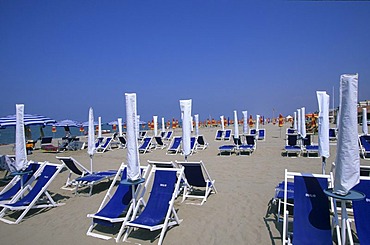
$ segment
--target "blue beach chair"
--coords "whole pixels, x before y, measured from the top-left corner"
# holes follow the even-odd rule
[[[369,217],[370,211],[370,177],[360,177],[360,183],[356,185],[353,189],[357,191],[359,191],[365,194],[366,198],[360,201],[352,201],[354,215],[354,219],[357,233],[360,244],[363,245],[363,244],[368,245],[370,244],[370,221]]]
[[[254,151],[256,148],[256,143],[255,136],[253,135],[245,135],[245,143],[242,144],[237,147],[237,149],[239,153],[239,155],[251,155]]]
[[[142,144],[140,145],[138,151],[139,149],[139,153],[143,154],[147,153],[150,149],[151,145],[152,137],[145,137],[143,140]]]
[[[174,155],[178,153],[179,153],[181,144],[182,138],[181,136],[178,136],[174,137],[168,149],[167,150],[166,154],[169,155]]]
[[[38,181],[34,181],[34,185],[31,183],[25,186],[15,200],[12,200],[12,202],[7,204],[0,204],[3,208],[0,214],[0,220],[6,223],[11,224],[18,224],[24,217],[28,213],[30,209],[37,208],[47,208],[59,206],[65,203],[57,203],[53,200],[51,196],[47,191],[48,186],[49,186],[63,167],[63,165],[57,164],[47,163],[44,167],[37,180]],[[21,211],[18,217],[13,220],[14,211]],[[43,200],[45,195],[47,200]]]
[[[222,130],[218,130],[216,131],[215,140],[222,140],[223,139],[223,135],[224,131]]]
[[[362,155],[363,159],[369,160],[370,158],[370,135],[362,135],[360,136],[359,137],[359,142],[361,157]]]
[[[284,146],[285,152],[287,157],[294,156],[300,156],[302,150],[300,145],[298,143],[298,135],[296,134],[288,134],[287,136],[286,143],[285,148]]]
[[[231,137],[232,131],[231,129],[226,129],[225,132],[225,136],[224,134],[223,140],[228,141],[229,141]]]
[[[179,225],[182,220],[179,220],[178,216],[174,207],[174,202],[177,195],[177,191],[179,188],[183,173],[183,168],[178,169],[174,168],[159,168],[152,166],[149,176],[145,184],[145,188],[146,190],[154,174],[154,178],[150,194],[146,202],[144,200],[144,191],[133,212],[132,220],[124,222],[123,227],[126,231],[123,241],[126,241],[133,228],[137,228],[151,230],[149,231],[161,230],[159,238],[158,244],[162,244],[165,233],[170,226]],[[142,205],[145,205],[144,209],[139,212]]]

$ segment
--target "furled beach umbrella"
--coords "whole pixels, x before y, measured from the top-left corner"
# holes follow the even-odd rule
[[[243,134],[248,134],[248,112],[246,111],[242,111],[243,117]]]
[[[94,122],[93,109],[91,106],[89,109],[88,129],[88,151],[87,151],[90,158],[91,173],[92,171],[93,173],[93,157],[95,150],[95,129]]]
[[[157,123],[158,119],[158,116],[153,116],[154,131],[154,136],[157,136],[158,134],[158,121]]]
[[[141,179],[139,156],[137,140],[138,132],[139,132],[138,123],[139,117],[138,119],[137,110],[136,93],[125,93],[126,105],[126,109],[127,131],[126,135],[127,139],[127,177],[129,181],[133,182]]]
[[[301,135],[301,109],[297,109],[297,134],[300,135]]]
[[[122,118],[119,118],[117,119],[118,123],[119,136],[122,136],[123,135],[122,122]]]
[[[319,154],[322,158],[322,174],[325,174],[326,159],[330,156],[329,139],[329,110],[330,96],[324,91],[316,91],[318,103],[319,111],[319,120],[318,125],[319,123],[318,132],[318,136]]]
[[[234,137],[237,139],[239,139],[239,135],[238,122],[237,112],[238,111],[234,110]]]
[[[98,117],[98,138],[102,138],[102,124],[101,117]]]
[[[162,132],[165,132],[166,131],[165,127],[166,129],[165,124],[165,120],[163,116],[161,119],[161,122]]]
[[[199,114],[195,114],[197,115],[194,115],[195,121],[195,126],[196,136],[200,135],[199,134]]]
[[[346,195],[352,187],[359,183],[360,169],[359,148],[358,141],[357,118],[357,107],[358,85],[358,75],[350,75],[346,74],[341,76],[340,83],[340,89],[339,122],[337,148],[335,164],[335,168],[334,187],[333,192],[340,195]]]
[[[366,108],[362,108],[362,132],[364,135],[368,135],[367,117],[367,110]]]
[[[191,152],[191,112],[192,100],[190,99],[188,100],[180,100],[180,106],[182,118],[182,143],[183,153],[185,157],[185,161],[187,158],[190,154]]]
[[[15,164],[12,166],[16,169],[11,170],[10,168],[11,172],[20,170],[27,164],[27,160],[26,145],[25,141],[24,120],[24,104],[16,104],[16,129],[15,150]]]
[[[306,130],[305,115],[305,107],[302,107],[301,110],[301,128],[300,133],[301,131],[301,137],[304,138],[306,137]]]
[[[256,115],[256,132],[258,132],[259,128],[260,119],[260,115]]]
[[[297,112],[294,112],[294,127],[293,125],[295,131],[296,129],[297,131]]]
[[[224,116],[222,116],[224,115],[220,116],[221,124],[221,130],[224,131],[225,129],[224,120]]]

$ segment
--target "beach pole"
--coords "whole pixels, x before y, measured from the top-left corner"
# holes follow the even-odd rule
[[[322,174],[325,175],[326,160],[326,157],[323,156],[322,159]]]

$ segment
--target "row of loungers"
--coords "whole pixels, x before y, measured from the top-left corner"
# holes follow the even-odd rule
[[[215,140],[218,141],[222,140],[225,141],[229,141],[232,137],[232,131],[231,129],[227,129],[225,130],[218,130],[216,131]],[[246,135],[254,135],[257,140],[262,140],[263,142],[266,138],[266,131],[263,127],[262,129],[250,129],[248,134]]]
[[[275,195],[272,203],[278,204],[277,211],[277,222],[283,221],[283,244],[333,244],[333,237],[336,233],[336,240],[338,244],[348,244],[341,240],[337,203],[325,194],[324,190],[333,186],[333,178],[332,174],[328,175],[316,174],[308,174],[293,172],[289,172],[285,170],[285,179],[277,185],[275,189]],[[360,183],[356,185],[353,189],[361,192],[367,195],[365,199],[358,201],[348,202],[346,206],[349,213],[354,216],[348,220],[351,222],[355,222],[356,234],[360,244],[370,244],[370,222],[368,215],[370,212],[370,204],[369,200],[370,192],[370,184],[369,167],[362,171],[366,176],[360,175]],[[348,230],[350,245],[353,241],[350,222],[345,225]],[[289,224],[292,220],[293,226]]]

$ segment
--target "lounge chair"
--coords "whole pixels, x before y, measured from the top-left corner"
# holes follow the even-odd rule
[[[182,220],[179,220],[178,216],[174,207],[174,202],[177,195],[177,191],[179,188],[184,169],[170,168],[158,168],[153,166],[147,179],[145,185],[145,190],[149,188],[149,183],[153,183],[148,199],[144,202],[144,191],[136,206],[136,207],[133,211],[132,220],[124,222],[123,227],[126,231],[123,241],[126,241],[133,228],[137,228],[151,230],[149,231],[161,230],[159,238],[158,244],[162,244],[167,228],[175,225],[179,225]],[[145,204],[146,204],[143,210],[141,210],[141,206]],[[154,180],[152,180],[154,174]],[[132,204],[130,208],[131,210]]]
[[[18,224],[24,217],[30,209],[37,208],[47,208],[59,206],[65,203],[56,203],[48,192],[47,189],[52,182],[64,166],[60,164],[47,163],[44,167],[37,180],[32,183],[25,186],[15,200],[12,200],[12,202],[7,204],[0,204],[3,208],[0,214],[0,220],[6,223],[11,224]],[[13,220],[15,214],[19,214],[15,211],[21,211],[18,217]],[[44,195],[47,199],[45,201]]]
[[[219,152],[219,155],[222,156],[229,156],[233,155],[231,154],[236,152],[237,146],[233,144],[229,145],[222,145],[218,148]]]
[[[365,194],[365,199],[358,201],[353,201],[352,204],[353,208],[355,225],[358,238],[361,245],[364,244],[370,244],[370,222],[369,218],[370,210],[370,177],[360,177],[360,183],[356,185],[353,189],[357,191],[359,191]]]
[[[86,234],[89,236],[95,237],[106,240],[110,239],[114,236],[111,236],[100,233],[95,232],[95,230],[99,230],[100,227],[121,227],[124,221],[130,217],[126,215],[132,200],[132,187],[120,181],[127,179],[127,165],[122,164],[110,186],[99,208],[97,213],[92,214],[88,214],[87,217],[92,219],[91,223]],[[117,243],[123,233],[123,229],[120,229],[115,239]],[[136,185],[134,189],[138,190],[138,185]],[[147,168],[141,167],[142,171],[143,171]]]
[[[11,173],[10,176],[13,176],[12,180],[1,190],[0,195],[0,203],[4,204],[5,203],[10,203],[15,198],[17,198],[17,194],[21,191],[23,187],[28,185],[35,181],[38,176],[40,173],[45,163],[31,162],[30,162],[27,167],[27,168],[22,171],[17,172],[15,173]]]
[[[232,131],[231,129],[226,129],[225,132],[225,134],[223,138],[224,141],[229,141],[231,137]]]
[[[300,156],[302,150],[300,145],[298,143],[298,135],[296,134],[288,134],[286,140],[286,144],[284,149],[287,157],[294,156]]]
[[[310,158],[319,158],[319,146],[314,144],[312,144],[311,139],[311,135],[309,134],[307,134],[305,138],[302,138],[303,148],[303,149],[305,152],[307,157]]]
[[[173,137],[173,139],[167,150],[166,154],[169,155],[174,155],[180,152],[180,149],[182,138],[181,136],[175,136],[177,137]]]
[[[216,131],[215,140],[222,140],[223,138],[224,131],[222,130],[218,130]]]
[[[196,152],[197,146],[197,138],[194,136],[193,135],[190,139],[190,155],[194,154]]]
[[[265,141],[266,137],[266,129],[262,128],[264,129],[259,129],[258,131],[258,135],[257,139],[263,141]]]
[[[211,192],[218,193],[214,184],[215,180],[212,179],[207,170],[203,162],[202,161],[196,162],[182,162],[176,161],[177,165],[184,167],[184,172],[186,181],[182,202],[189,198],[201,199],[201,203],[196,205],[203,205],[206,201]]]
[[[97,153],[103,153],[109,150],[112,150],[111,145],[112,141],[112,137],[107,137],[104,142],[104,143],[102,142],[96,150]]]
[[[140,142],[144,140],[146,138],[147,132],[148,131],[140,131],[139,134],[138,141],[140,141]]]
[[[208,146],[209,145],[206,141],[204,136],[202,135],[198,135],[197,138],[197,142],[196,149],[199,150],[205,150]]]
[[[283,218],[281,213],[282,207],[283,209],[282,205],[284,202],[284,191],[285,183],[286,182],[282,181],[275,187],[275,194],[273,200],[273,202],[276,206],[277,204],[277,221],[279,222],[283,221]],[[294,202],[294,182],[288,182],[287,185],[287,208],[292,207]]]
[[[364,160],[370,160],[370,135],[362,135],[358,137],[360,138],[359,139],[360,153]]]
[[[139,153],[145,154],[146,153],[149,151],[150,151],[151,145],[152,137],[145,137],[142,142],[143,143],[139,146],[138,151],[139,149]]]
[[[292,128],[287,128],[286,130],[286,134],[297,134],[297,130],[296,130]]]
[[[70,190],[75,190],[75,193],[77,196],[79,187],[85,188],[83,187],[90,187],[89,196],[92,194],[93,186],[105,180],[109,180],[115,176],[117,172],[116,170],[112,170],[96,172],[92,172],[87,169],[80,163],[72,157],[61,157],[57,156],[56,158],[62,162],[70,171],[65,184],[61,189]],[[77,175],[77,177],[72,180],[72,175]]]
[[[336,141],[337,139],[337,129],[335,128],[330,128],[329,131],[329,141]]]
[[[163,138],[159,136],[155,136],[154,138],[156,142],[155,145],[155,149],[163,149],[168,145],[164,143],[162,139]]]
[[[251,135],[253,135],[257,136],[257,130],[255,128],[251,128],[249,131],[250,136]]]
[[[119,148],[126,148],[127,146],[127,142],[125,137],[123,136],[118,136],[118,138],[120,145],[119,143]]]
[[[239,155],[250,155],[255,151],[256,147],[256,139],[254,135],[245,135],[245,143],[242,144],[237,146],[237,150]]]
[[[164,138],[164,140],[170,141],[172,139],[173,131],[171,130],[167,132]]]
[[[52,143],[52,141],[53,137],[42,137],[41,140],[40,147],[43,152],[52,153],[56,153],[60,152],[61,149],[65,149],[63,147],[61,148],[58,146],[54,146]]]
[[[163,139],[166,135],[166,131],[161,131],[160,133],[160,137]]]
[[[328,198],[325,194],[323,190],[328,188],[329,175],[318,175],[289,172],[285,170],[284,199],[284,210],[283,233],[283,244],[332,244],[332,233],[330,221],[330,211]],[[289,213],[287,208],[288,198],[287,192],[288,180],[289,177],[294,179],[294,196],[293,219],[293,231],[292,236],[288,235],[288,217]]]

